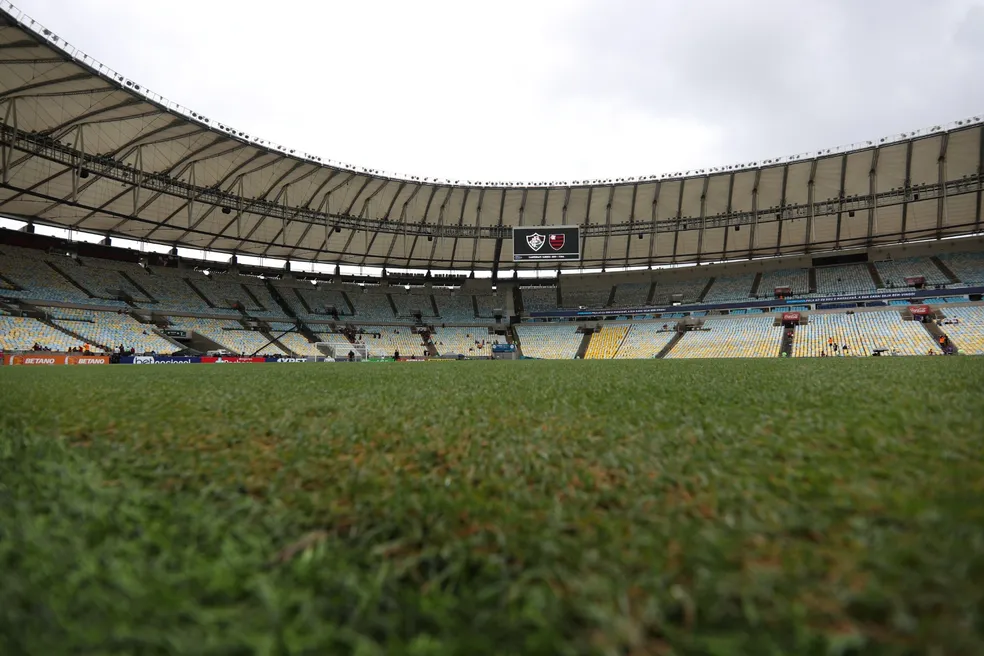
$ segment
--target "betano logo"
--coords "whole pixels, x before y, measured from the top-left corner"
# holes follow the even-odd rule
[[[54,365],[57,361],[55,357],[38,357],[22,356],[20,357],[15,357],[13,362],[14,364],[33,365]]]

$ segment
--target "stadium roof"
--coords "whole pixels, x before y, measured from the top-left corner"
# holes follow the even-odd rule
[[[0,0],[0,99],[2,166],[0,214],[110,236],[263,257],[397,268],[440,269],[513,269],[510,230],[513,226],[581,225],[583,262],[564,265],[576,268],[628,267],[809,253],[979,232],[981,228],[981,179],[984,138],[980,117],[852,146],[715,169],[633,178],[564,182],[495,183],[402,176],[337,163],[268,142],[173,103],[92,59],[5,2]],[[557,269],[552,263],[521,266]]]

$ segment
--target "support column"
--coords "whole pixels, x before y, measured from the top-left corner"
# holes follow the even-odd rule
[[[911,167],[913,148],[913,142],[911,138],[907,144],[906,157],[905,174],[902,203],[902,213],[900,231],[900,241],[904,242],[906,238],[908,213],[909,204],[912,196],[911,187]]]
[[[839,190],[837,218],[835,240],[835,249],[838,250],[841,248],[841,242],[842,222],[845,200],[845,191],[847,160],[847,154],[842,155],[841,164],[840,186]]]
[[[706,227],[706,197],[709,185],[710,175],[705,175],[703,182],[702,191],[700,199],[700,224],[697,249],[697,262],[700,263],[703,251],[703,243]]]
[[[17,117],[16,98],[12,98],[6,101],[6,108],[4,114],[4,123],[10,136],[3,140],[1,155],[2,155],[2,180],[3,184],[8,184],[11,165],[12,165],[17,136],[19,134]]]
[[[653,262],[657,252],[658,211],[659,207],[658,203],[662,186],[662,182],[658,181],[655,184],[653,198],[651,204],[651,229],[649,249],[649,268],[653,266]]]
[[[818,163],[818,159],[814,159],[811,164],[810,175],[808,181],[807,209],[808,213],[805,229],[804,242],[804,251],[807,255],[811,252],[813,243],[815,242],[815,179]]]
[[[755,173],[755,178],[752,193],[752,212],[753,218],[750,237],[749,240],[748,259],[753,259],[755,250],[755,244],[759,214],[758,207],[758,188],[760,181],[761,173],[761,169],[757,169]]]
[[[869,171],[869,197],[868,224],[866,245],[870,248],[873,244],[873,237],[876,224],[877,200],[877,171],[880,152],[880,148],[876,147],[872,153],[872,159]]]
[[[724,235],[722,249],[722,258],[726,260],[729,259],[728,255],[728,243],[730,230],[737,229],[740,224],[736,223],[733,229],[731,225],[733,206],[733,199],[735,175],[733,171],[729,176],[729,184],[728,197],[726,209],[726,217]]]
[[[685,184],[685,179],[680,179],[680,190],[677,204],[677,208],[675,216],[676,222],[674,233],[674,241],[671,259],[671,263],[677,263],[678,244],[680,229],[680,223],[682,219],[682,206]]]
[[[783,228],[785,220],[787,200],[787,184],[788,180],[789,164],[786,164],[783,169],[783,174],[781,188],[781,196],[779,210],[779,223],[777,231],[775,256],[781,255],[781,248]]]
[[[938,159],[938,183],[940,188],[940,192],[937,201],[938,206],[937,211],[936,239],[941,239],[943,235],[943,228],[948,222],[947,191],[947,180],[946,157],[949,133],[944,133],[942,136],[940,152]]]

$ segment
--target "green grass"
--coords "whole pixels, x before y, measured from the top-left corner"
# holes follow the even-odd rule
[[[962,357],[763,361],[479,362],[405,365],[2,368],[0,382],[0,654],[306,653],[405,654],[679,654],[984,653],[984,359]]]

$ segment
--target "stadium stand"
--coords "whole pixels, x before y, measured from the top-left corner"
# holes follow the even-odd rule
[[[602,326],[601,330],[594,333],[585,354],[585,359],[613,359],[620,348],[627,334],[630,330],[630,326],[626,324],[617,324],[615,325],[606,325]]]
[[[526,312],[536,312],[553,310],[557,308],[557,289],[554,287],[521,287],[521,294],[524,308]]]
[[[284,353],[259,332],[243,329],[239,322],[215,319],[184,317],[171,317],[171,325],[176,328],[196,332],[231,352],[242,355],[280,355]]]
[[[857,314],[847,315],[842,313],[834,314],[823,314],[815,313],[810,315],[808,324],[797,326],[792,349],[793,357],[818,357],[822,354],[829,356],[841,356],[846,355],[841,346],[848,345],[847,356],[866,356],[871,354],[865,336],[862,332],[863,325],[856,320]],[[836,353],[827,341],[832,339],[838,346]],[[899,315],[892,313],[897,320]]]
[[[756,276],[755,274],[746,274],[737,276],[717,276],[704,299],[707,303],[743,301],[748,299]]]
[[[604,307],[607,303],[610,292],[610,288],[598,289],[585,289],[561,286],[562,303],[562,307],[567,308],[576,308],[580,307],[593,308],[599,308]]]
[[[471,357],[480,356],[490,356],[492,344],[499,343],[500,339],[497,335],[489,335],[486,328],[450,327],[436,327],[433,332],[431,338],[439,355],[460,354]]]
[[[984,285],[984,253],[968,253],[963,252],[940,255],[940,260],[959,278],[961,282],[967,285]]]
[[[573,324],[533,324],[520,324],[515,327],[520,340],[523,355],[526,357],[544,359],[573,359],[576,355],[584,336],[577,332],[577,326]]]
[[[178,349],[173,344],[153,332],[151,327],[141,323],[127,314],[116,312],[98,312],[68,308],[45,308],[49,313],[54,324],[72,331],[95,344],[101,344],[116,350],[121,343],[127,351],[132,348],[141,354],[147,352],[170,353]]]
[[[328,308],[333,308],[339,313],[340,319],[351,315],[351,310],[346,302],[342,291],[319,285],[315,286],[308,283],[300,283],[295,286],[277,286],[278,290],[298,316],[304,319],[329,319]],[[356,293],[361,294],[361,289]]]
[[[809,294],[809,284],[808,269],[784,269],[782,270],[764,272],[759,284],[757,293],[760,298],[766,298],[773,297],[775,288],[780,287],[789,287],[792,295],[798,296]]]
[[[279,319],[287,317],[285,313],[262,280],[257,279],[249,276],[242,276],[242,285],[256,302],[261,309],[250,309],[247,313],[252,316],[259,318],[270,319]]]
[[[284,347],[296,354],[302,356],[316,356],[320,354],[315,345],[311,343],[301,334],[297,332],[292,332],[281,334],[277,332],[272,333]]]
[[[395,351],[399,351],[401,357],[422,357],[425,353],[425,347],[421,338],[410,326],[392,326],[368,325],[360,327],[365,333],[361,332],[356,338],[367,346],[370,357],[392,357]]]
[[[816,267],[817,293],[825,295],[840,295],[858,293],[869,293],[877,290],[876,286],[866,265],[860,264],[852,264],[827,267]]]
[[[648,283],[625,283],[617,285],[615,299],[613,307],[641,307],[646,305],[651,285],[652,284]]]
[[[945,285],[951,282],[929,258],[907,258],[898,260],[885,260],[874,263],[881,277],[885,287],[906,287],[905,278],[910,277],[924,277],[927,285]]]
[[[678,281],[657,282],[653,303],[661,305],[668,304],[672,301],[674,295],[678,294],[682,295],[682,302],[687,303],[693,303],[697,302],[701,293],[709,281],[708,277],[702,279]]]
[[[5,351],[30,351],[36,343],[53,351],[66,351],[70,348],[75,348],[83,345],[79,340],[75,339],[56,329],[33,318],[6,316],[0,316],[0,346]]]
[[[494,309],[504,310],[505,305],[503,297],[499,296],[476,295],[475,298],[478,309],[478,315],[475,322],[485,324],[494,323]]]
[[[189,273],[188,278],[191,282],[211,303],[214,308],[227,309],[233,309],[237,303],[241,303],[248,312],[253,313],[263,309],[247,294],[241,281],[238,276],[219,273],[203,274],[195,273]]]
[[[24,249],[12,246],[4,246],[3,254],[0,258],[0,273],[23,289],[2,292],[6,297],[70,303],[87,303],[92,299],[46,263],[43,253],[30,249]]]
[[[476,318],[472,296],[458,293],[454,294],[448,294],[447,290],[443,290],[444,294],[435,292],[434,296],[439,310],[439,316],[442,322],[447,323],[474,323]]]
[[[773,325],[773,316],[752,318],[707,320],[700,330],[687,331],[682,338],[666,356],[671,359],[688,358],[732,358],[755,357],[778,357],[782,336],[782,329]]]
[[[125,263],[112,262],[95,258],[80,258],[81,262],[66,257],[62,270],[99,298],[116,299],[116,289],[128,295],[137,303],[149,303],[153,300],[143,290],[139,289],[124,276],[120,269]],[[139,265],[131,264],[132,268],[139,269]]]
[[[663,324],[653,323],[633,323],[616,354],[614,359],[650,359],[655,357],[666,347],[676,334],[675,324],[670,325],[665,331],[662,327]]]
[[[129,273],[133,280],[149,293],[157,301],[152,304],[138,304],[144,308],[163,313],[171,311],[176,312],[210,312],[211,308],[188,284],[181,270],[161,267],[157,267],[147,270],[140,269]]]
[[[397,308],[397,313],[399,317],[404,318],[412,317],[412,312],[419,311],[422,317],[431,317],[435,316],[430,294],[426,294],[422,292],[413,292],[401,289],[392,291],[391,297]]]
[[[385,292],[377,288],[368,288],[364,291],[354,292],[349,291],[348,295],[355,309],[355,315],[348,320],[360,325],[381,322],[397,322],[397,317]]]
[[[984,355],[984,307],[979,306],[971,307],[946,307],[944,324],[940,327],[950,338],[961,353],[967,355]],[[959,324],[951,323],[955,320],[959,320]]]
[[[924,355],[931,351],[936,352],[937,346],[921,324],[914,321],[903,321],[899,313],[887,311],[881,312],[861,312],[851,315],[858,324],[858,329],[863,337],[863,347],[870,353],[877,349],[887,349],[889,353],[897,351],[899,355]]]

